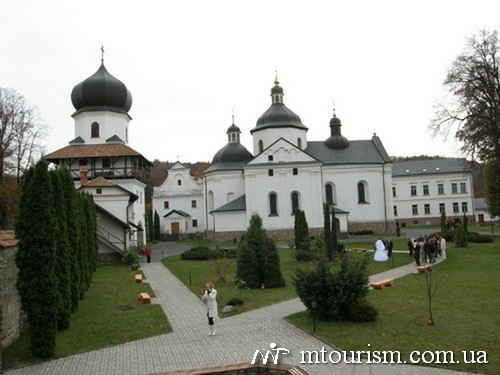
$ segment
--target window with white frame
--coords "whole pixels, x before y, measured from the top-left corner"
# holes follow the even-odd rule
[[[440,183],[436,186],[438,186],[438,194],[440,195],[444,195],[444,184]]]
[[[424,204],[424,213],[427,215],[429,215],[431,212],[430,204]]]
[[[411,185],[410,189],[411,191],[411,196],[416,196],[417,194],[417,186],[415,185]]]
[[[423,184],[423,195],[425,196],[429,195],[429,185],[425,184],[424,186]]]
[[[467,213],[468,211],[468,206],[467,202],[462,202],[462,211],[463,213]]]
[[[414,215],[418,215],[418,205],[412,205],[412,214]]]
[[[466,194],[467,193],[466,184],[467,183],[464,182],[460,183],[460,191],[462,194]]]
[[[458,192],[457,183],[452,183],[451,186],[452,194],[457,194]]]
[[[459,213],[459,206],[458,202],[453,202],[453,213]]]

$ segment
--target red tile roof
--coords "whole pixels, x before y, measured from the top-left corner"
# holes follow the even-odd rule
[[[139,156],[145,159],[143,155],[129,147],[123,144],[98,144],[94,145],[70,145],[48,154],[44,158],[50,161],[56,161],[60,159],[77,158],[90,158],[101,157],[124,156]]]
[[[0,233],[0,247],[3,248],[16,246],[18,244],[19,240],[15,238],[15,232],[12,230],[1,230]]]

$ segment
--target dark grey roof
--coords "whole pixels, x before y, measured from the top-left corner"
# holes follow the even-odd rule
[[[222,212],[241,211],[245,211],[246,209],[246,202],[245,195],[242,195],[242,196],[216,209],[211,211],[211,213],[218,212]]]
[[[120,143],[125,144],[125,143],[119,136],[115,135],[113,135],[113,136],[107,139],[106,142],[107,143]]]
[[[424,175],[435,174],[470,172],[470,167],[466,159],[462,158],[451,158],[449,159],[441,159],[419,160],[412,161],[394,162],[392,169],[392,176]]]
[[[179,210],[173,209],[175,210],[171,210],[170,212],[163,216],[163,217],[167,217],[175,213],[176,213],[181,216],[186,217],[190,217],[190,214],[187,213],[181,210]]]
[[[349,211],[346,211],[339,208],[336,205],[330,204],[330,209],[331,211],[332,207],[335,212],[335,214],[349,214]]]
[[[110,74],[102,64],[98,70],[93,75],[76,85],[73,89],[71,95],[71,99],[76,111],[73,115],[86,111],[107,110],[122,113],[128,113],[132,104],[132,97],[130,92],[125,85],[125,84]]]
[[[391,160],[380,140],[377,136],[373,136],[371,140],[351,140],[348,147],[341,149],[331,149],[322,141],[308,142],[307,147],[305,151],[309,154],[327,165],[358,164],[380,164],[391,163]]]
[[[86,142],[79,136],[77,137],[68,143],[71,144],[83,144]]]
[[[229,143],[216,153],[212,161],[211,166],[203,173],[212,172],[218,170],[235,170],[242,169],[240,168],[254,157],[244,146],[239,143],[234,143]]]

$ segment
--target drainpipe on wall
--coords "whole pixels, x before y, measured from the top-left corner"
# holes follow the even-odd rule
[[[383,186],[384,206],[385,225],[385,230],[387,233],[388,229],[388,223],[387,204],[386,190],[385,183],[385,163],[383,166],[383,172],[382,176]]]

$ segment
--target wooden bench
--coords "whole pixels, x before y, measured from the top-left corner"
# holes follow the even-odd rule
[[[134,277],[135,284],[136,283],[142,283],[142,274],[136,274]]]
[[[430,264],[428,265],[422,266],[418,266],[417,269],[418,269],[418,273],[424,273],[432,271],[432,265]]]
[[[140,293],[139,296],[139,300],[141,304],[150,304],[151,302],[151,298],[149,294],[147,293]]]
[[[380,281],[371,283],[370,286],[374,289],[384,289],[386,285],[387,286],[393,286],[394,284],[394,279],[385,279]]]
[[[369,249],[359,248],[352,248],[351,251],[354,252],[367,252],[368,250]]]

